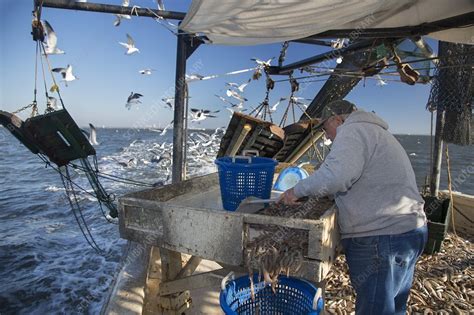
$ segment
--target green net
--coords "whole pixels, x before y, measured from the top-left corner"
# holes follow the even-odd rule
[[[474,82],[473,70],[474,58],[474,45],[449,43],[440,41],[438,52],[439,62],[436,69],[428,102],[427,109],[431,111],[440,110],[445,110],[445,123],[442,138],[444,141],[460,145],[468,145],[472,143],[471,126],[473,102]]]

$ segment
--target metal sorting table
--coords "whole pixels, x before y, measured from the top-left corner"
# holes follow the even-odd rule
[[[179,183],[132,193],[119,199],[119,228],[121,237],[126,239],[191,255],[218,262],[225,266],[246,267],[243,253],[246,246],[248,225],[273,225],[285,228],[296,229],[308,231],[308,248],[301,267],[297,275],[314,282],[319,282],[323,281],[329,270],[336,253],[336,247],[339,242],[339,234],[335,206],[331,206],[318,220],[295,218],[286,218],[255,214],[231,212],[223,210],[217,173],[184,181]]]

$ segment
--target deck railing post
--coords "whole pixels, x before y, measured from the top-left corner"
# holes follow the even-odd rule
[[[442,160],[443,144],[442,135],[444,130],[445,116],[445,111],[438,108],[436,116],[436,126],[434,146],[434,153],[433,151],[434,156],[433,161],[434,159],[433,167],[430,180],[430,192],[431,196],[437,197],[439,192],[440,179]]]

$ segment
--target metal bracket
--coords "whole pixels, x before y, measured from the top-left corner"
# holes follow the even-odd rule
[[[187,34],[179,35],[180,36],[184,36],[184,38],[186,45],[186,59],[190,59],[189,58],[200,45],[204,43],[204,42],[201,38]]]

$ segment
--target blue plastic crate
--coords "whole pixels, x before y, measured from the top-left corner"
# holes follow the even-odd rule
[[[320,314],[324,303],[322,297],[316,296],[318,292],[318,288],[306,280],[283,276],[280,276],[276,289],[276,293],[273,292],[270,284],[258,281],[258,276],[256,273],[253,277],[255,297],[252,301],[250,294],[250,280],[248,276],[241,277],[223,284],[223,289],[220,293],[220,305],[225,314],[230,315],[273,314],[291,315],[295,314],[316,315]]]
[[[238,207],[242,200],[250,196],[266,199],[270,198],[275,168],[277,161],[269,158],[259,157],[245,157],[224,157],[218,158],[215,162],[218,168],[220,187],[223,205],[224,209],[231,211],[235,211]]]

